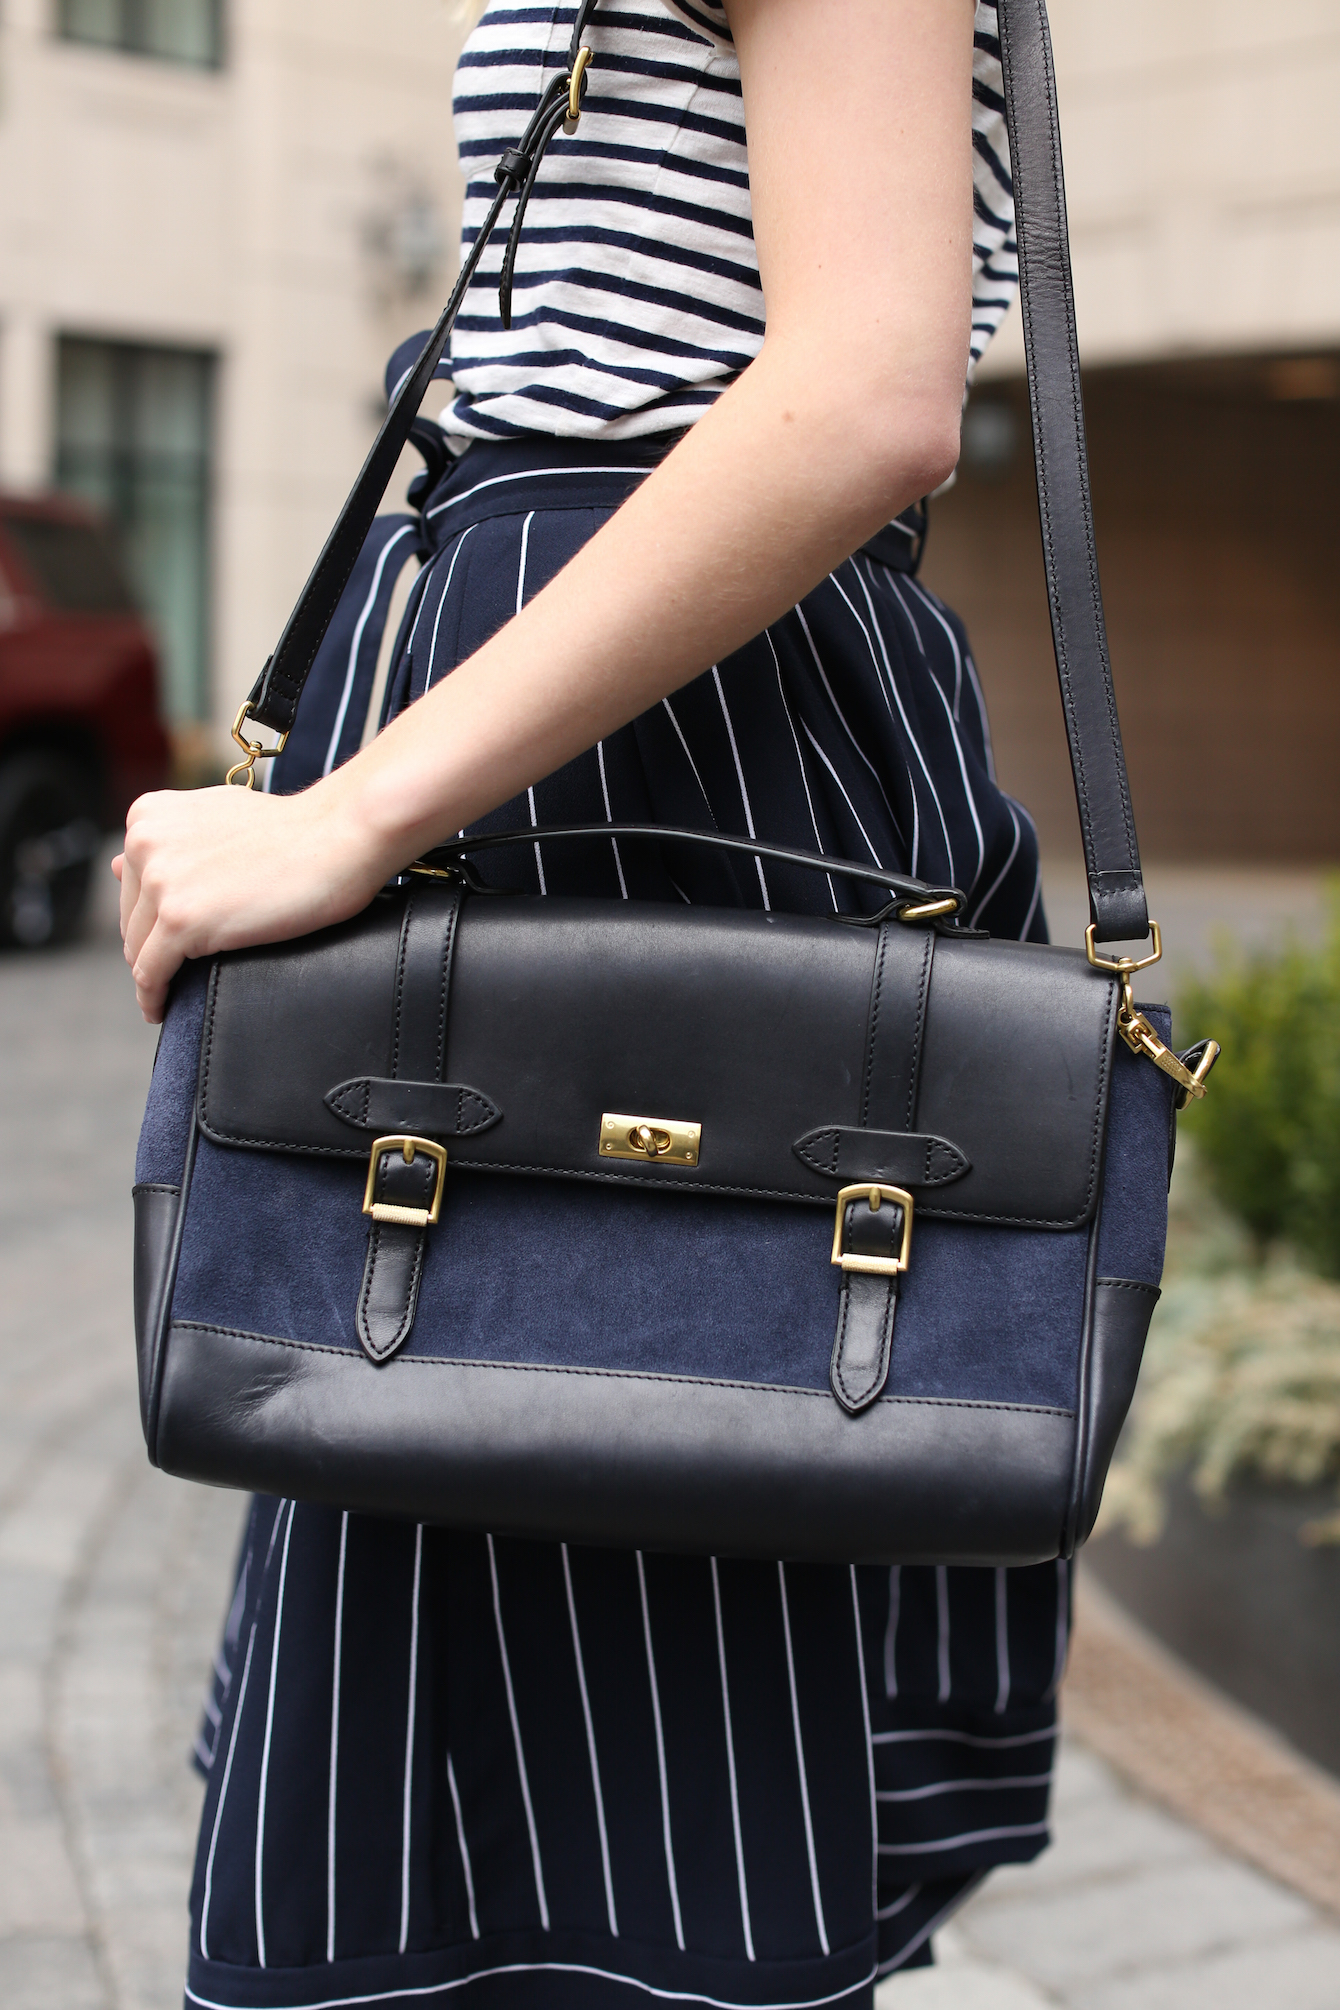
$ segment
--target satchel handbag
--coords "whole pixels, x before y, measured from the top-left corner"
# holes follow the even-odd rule
[[[851,876],[881,891],[877,913],[844,918],[489,892],[470,861],[483,847],[536,838],[531,829],[451,845],[416,865],[352,921],[299,940],[187,965],[175,987],[160,1043],[137,1168],[135,1313],[143,1420],[151,1460],[182,1477],[421,1521],[609,1545],[801,1558],[1021,1564],[1071,1553],[1090,1531],[1158,1292],[1174,1108],[1203,1091],[1215,1043],[1173,1054],[1167,1014],[1135,1004],[1131,976],[1161,952],[1147,919],[1094,559],[1053,75],[1043,0],[1002,0],[1000,20],[1047,587],[1092,900],[1085,950],[993,940],[962,925],[964,895],[876,868],[705,833],[602,824],[597,833],[676,847],[708,843]],[[578,13],[568,65],[496,172],[500,190],[443,315],[404,384],[278,647],[238,717],[239,781],[285,744],[309,672],[487,239],[513,195],[518,204],[503,270],[504,319],[523,207],[549,137],[580,117],[590,1]],[[1138,961],[1099,950],[1150,932],[1152,952]],[[246,735],[250,721],[279,733],[275,748]]]

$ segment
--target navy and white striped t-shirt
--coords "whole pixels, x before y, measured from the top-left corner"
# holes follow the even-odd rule
[[[451,354],[457,396],[442,418],[453,444],[537,432],[579,438],[625,439],[677,429],[695,420],[760,350],[765,312],[753,234],[739,71],[721,0],[603,0],[587,35],[595,52],[577,133],[557,136],[541,167],[521,238],[510,332],[501,327],[497,295],[502,236],[487,250],[454,329]],[[491,171],[501,152],[520,136],[548,79],[565,67],[574,9],[491,0],[460,56],[454,107],[459,153],[467,181],[462,241],[472,243],[496,190]],[[975,366],[1014,295],[1017,265],[995,6],[977,0],[973,92],[975,202],[971,366]]]

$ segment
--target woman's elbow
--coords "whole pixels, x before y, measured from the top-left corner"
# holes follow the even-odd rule
[[[875,484],[889,493],[915,497],[929,495],[951,476],[960,458],[961,388],[899,386],[893,390],[875,388],[857,404],[854,414],[861,452]]]

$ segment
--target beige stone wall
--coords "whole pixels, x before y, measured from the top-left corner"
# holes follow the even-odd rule
[[[1081,349],[1086,363],[1130,362],[1239,351],[1299,350],[1340,343],[1340,9],[1332,0],[1125,0],[1049,0],[1058,76]],[[983,378],[1022,371],[1022,344],[1017,309],[983,362]]]
[[[207,346],[220,353],[215,514],[214,689],[217,720],[227,720],[261,664],[371,437],[384,357],[397,339],[434,319],[454,262],[459,189],[450,119],[451,78],[462,27],[445,0],[228,0],[225,67],[213,73],[63,42],[53,35],[54,0],[7,0],[0,27],[0,485],[40,488],[52,473],[55,337],[60,333]],[[393,261],[371,243],[414,199],[435,208],[443,253],[422,295],[409,298]]]

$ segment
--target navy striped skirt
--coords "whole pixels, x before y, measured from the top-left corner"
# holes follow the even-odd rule
[[[869,2005],[877,1977],[929,1959],[931,1934],[994,1863],[1028,1860],[1042,1848],[1069,1606],[1065,1564],[1017,1570],[813,1566],[605,1551],[468,1535],[264,1499],[255,1502],[197,1757],[209,1778],[193,1889],[188,2003],[232,2009],[469,2001],[478,2010],[593,2010],[649,1997],[725,2006]],[[729,831],[902,869],[969,890],[971,919],[999,935],[1043,938],[1036,841],[1025,813],[996,787],[983,701],[962,625],[915,577],[915,538],[891,527],[755,641],[487,820],[499,827],[562,821],[653,821]],[[641,450],[524,442],[475,446],[423,501],[413,532],[423,562],[396,645],[385,708],[398,711],[475,650],[567,561],[647,471]],[[489,874],[530,888],[833,912],[872,900],[840,879],[759,863],[684,859],[600,838],[489,857]]]

